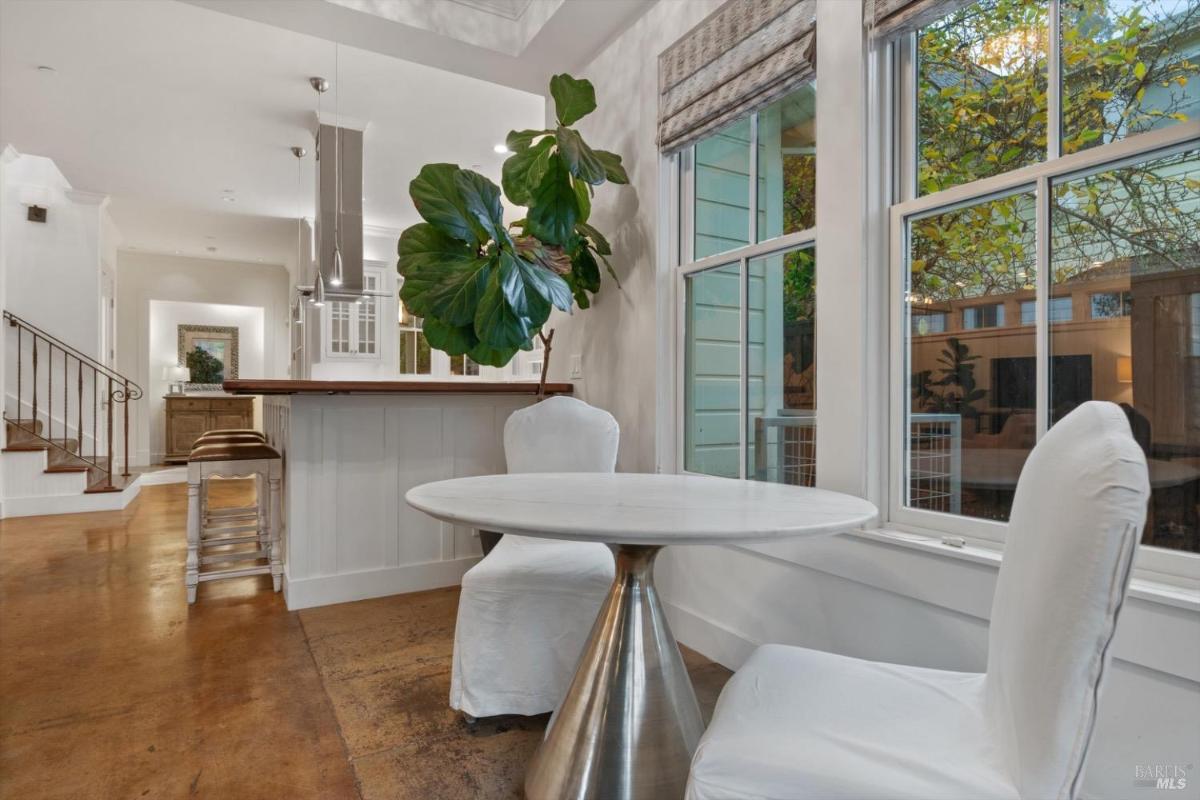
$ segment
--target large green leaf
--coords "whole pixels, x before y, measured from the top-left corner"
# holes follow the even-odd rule
[[[575,223],[579,217],[578,199],[573,189],[570,174],[561,157],[556,154],[550,156],[546,172],[532,194],[527,217],[527,231],[545,243],[562,245],[566,243],[573,233]]]
[[[555,138],[546,137],[533,146],[518,150],[504,162],[502,169],[502,183],[505,194],[511,202],[517,205],[528,205],[534,188],[539,184],[549,165],[549,160],[555,144]]]
[[[556,132],[556,139],[560,153],[571,174],[590,184],[599,185],[606,180],[606,168],[597,155],[584,141],[577,131],[564,127],[559,127]]]
[[[578,179],[573,179],[572,183],[576,196],[579,211],[576,223],[576,229],[581,222],[586,222],[590,215],[591,205],[590,184]]]
[[[610,182],[618,184],[629,184],[628,176],[622,164],[622,160],[620,155],[608,151],[600,150],[595,150],[594,153],[597,158],[604,166],[606,178]]]
[[[398,246],[398,272],[405,278],[399,296],[414,315],[425,317],[440,314],[446,307],[454,305],[454,295],[464,289],[464,282],[487,267],[488,262],[475,255],[464,242],[447,235],[429,223],[419,223],[403,231]]]
[[[428,222],[450,236],[464,241],[474,248],[487,237],[479,222],[469,215],[455,178],[461,170],[457,165],[444,163],[426,164],[410,183],[409,189],[411,198],[419,214]]]
[[[612,255],[611,247],[607,241],[599,231],[592,226],[584,222],[577,222],[576,227],[577,231],[583,236],[591,240],[593,247],[597,254],[604,255]]]
[[[517,265],[517,274],[523,287],[515,290],[520,292],[528,299],[535,293],[543,299],[563,311],[569,311],[571,307],[571,292],[564,279],[554,272],[538,264],[513,256],[512,261]],[[508,298],[513,302],[513,297],[510,293],[510,286],[504,286]],[[508,253],[501,253],[501,264],[504,264]],[[506,277],[511,276],[512,272],[506,273]]]
[[[550,304],[535,292],[526,292],[516,257],[506,252],[501,252],[499,267],[492,271],[484,293],[480,300],[475,320],[475,331],[481,342],[496,349],[517,348],[530,339],[533,331],[540,327],[549,315]]]
[[[547,130],[537,130],[527,129],[519,131],[510,131],[506,138],[506,146],[510,151],[519,152],[530,147],[533,139],[546,134],[553,133],[553,131]]]
[[[550,83],[550,90],[555,103],[557,119],[560,125],[569,126],[596,109],[594,86],[587,79],[577,79],[567,74],[559,74],[552,77]]]
[[[508,364],[516,353],[523,348],[497,348],[480,342],[466,354],[477,364],[499,367],[503,367]]]
[[[488,179],[479,173],[469,170],[460,170],[455,177],[455,183],[467,211],[482,227],[489,237],[498,243],[509,240],[503,219],[503,209],[500,198],[500,189]]]
[[[422,330],[427,341],[432,348],[443,351],[452,356],[462,355],[469,352],[480,344],[475,334],[473,324],[462,326],[451,326],[435,318],[425,318]]]
[[[599,290],[601,278],[598,265],[591,251],[586,247],[580,247],[572,262],[573,267],[572,274],[576,286],[594,293]]]

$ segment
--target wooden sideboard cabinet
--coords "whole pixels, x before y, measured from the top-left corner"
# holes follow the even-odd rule
[[[186,461],[196,438],[210,430],[253,427],[253,397],[197,397],[168,395],[164,398],[166,402],[165,426],[165,461],[170,462]]]

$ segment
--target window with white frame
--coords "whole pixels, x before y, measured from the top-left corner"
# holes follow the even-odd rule
[[[1121,404],[1148,459],[1152,497],[1143,544],[1200,553],[1200,373],[1192,356],[1193,298],[1200,289],[1200,52],[1200,5],[1191,0],[979,0],[891,44],[896,80],[895,158],[899,182],[891,217],[895,359],[890,517],[894,522],[1001,540],[1023,461],[1046,429],[1082,402],[1098,398]],[[928,324],[930,314],[942,315],[943,331]]]
[[[815,216],[815,85],[810,83],[704,139],[678,156],[680,169],[681,266],[679,270],[682,334],[679,338],[683,405],[680,435],[680,462],[684,471],[812,486],[815,473],[815,287],[816,265]]]

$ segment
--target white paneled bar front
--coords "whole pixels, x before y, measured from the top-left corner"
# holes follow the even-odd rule
[[[458,584],[464,572],[482,557],[476,531],[435,520],[404,503],[405,491],[420,484],[441,479],[505,472],[502,431],[510,413],[535,401],[532,391],[514,391],[528,385],[496,383],[494,391],[474,389],[432,393],[427,389],[332,394],[314,389],[284,394],[264,393],[264,428],[269,439],[284,455],[284,595],[291,610]],[[294,382],[245,382],[257,384]]]

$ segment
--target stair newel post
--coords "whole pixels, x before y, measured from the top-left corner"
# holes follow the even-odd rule
[[[112,475],[114,466],[113,449],[113,381],[111,376],[107,376],[107,438],[107,473],[106,478],[108,488],[112,488]]]
[[[124,384],[123,399],[123,447],[124,451],[123,456],[123,477],[130,477],[128,452],[129,444],[129,405],[130,395],[129,382],[126,380]]]

